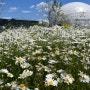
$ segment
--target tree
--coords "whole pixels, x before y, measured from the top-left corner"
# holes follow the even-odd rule
[[[53,0],[53,2],[50,0],[46,0],[46,2],[48,5],[47,9],[46,7],[46,12],[49,23],[49,26],[54,26],[52,25],[60,24],[60,20],[61,22],[63,18],[64,18],[62,12],[61,14],[61,10],[62,2],[58,3],[57,0]]]

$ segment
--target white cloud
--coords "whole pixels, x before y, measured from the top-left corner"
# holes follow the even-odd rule
[[[36,5],[38,6],[35,7],[40,8],[44,8],[48,6],[48,4],[44,2],[42,2]]]
[[[35,7],[35,5],[31,5],[30,7],[31,9]]]
[[[38,9],[38,12],[42,12],[43,10],[42,9]]]
[[[3,19],[11,19],[11,17],[3,17]]]
[[[44,2],[40,2],[42,3],[37,4],[36,8],[39,12],[45,10],[46,7],[47,9],[48,5],[48,4]]]
[[[22,13],[31,13],[31,11],[25,10],[23,10]]]
[[[1,2],[0,1],[0,5],[5,5],[7,3]]]
[[[9,12],[14,12],[18,10],[17,7],[10,7]]]

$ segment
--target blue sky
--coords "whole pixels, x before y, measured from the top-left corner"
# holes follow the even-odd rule
[[[39,3],[47,1],[45,0],[0,0],[1,1],[3,1],[3,3],[0,2],[1,5],[2,3],[2,7],[0,13],[0,17],[7,18],[13,18],[22,19],[37,20],[45,18],[44,17],[43,13],[38,9],[37,10],[37,5],[38,7]],[[90,4],[90,0],[56,0],[59,2],[62,1],[62,3],[63,5],[68,3],[71,2],[83,2],[89,4]]]

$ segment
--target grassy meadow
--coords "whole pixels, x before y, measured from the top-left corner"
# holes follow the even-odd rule
[[[7,29],[0,33],[0,90],[90,90],[90,29],[86,28],[72,27],[65,28],[58,26],[50,27],[50,28],[39,26],[32,26],[29,28],[22,28],[22,27],[15,29]]]

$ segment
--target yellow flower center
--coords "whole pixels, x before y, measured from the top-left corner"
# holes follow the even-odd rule
[[[53,85],[53,81],[49,81],[48,83],[49,85]]]
[[[8,77],[12,77],[14,76],[10,73],[8,73],[7,75]]]
[[[72,50],[72,53],[75,54],[76,52],[76,50]]]
[[[20,88],[24,88],[25,86],[25,84],[20,84],[19,86]]]
[[[38,60],[41,60],[42,58],[42,56],[38,56]]]
[[[81,74],[81,76],[83,79],[85,75],[83,74]]]
[[[63,78],[65,79],[67,76],[68,75],[64,75]]]
[[[24,59],[20,57],[16,59],[19,61],[20,62]]]
[[[70,80],[68,79],[65,81],[68,83],[70,83]]]
[[[23,65],[22,63],[22,66],[26,66],[28,65],[24,63]]]

